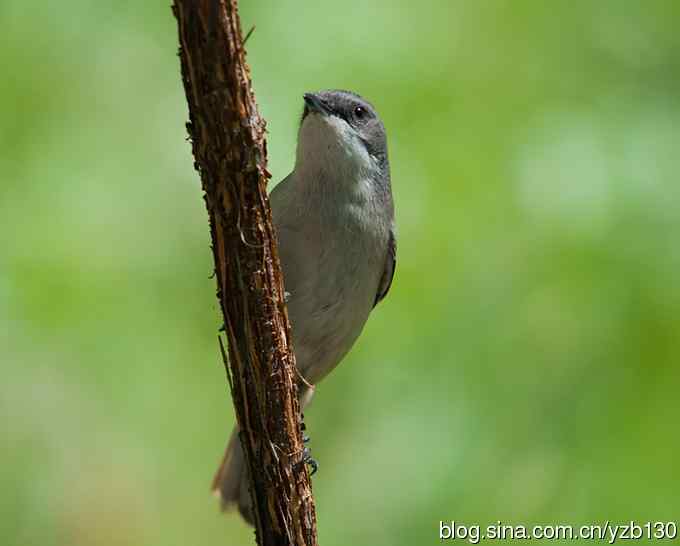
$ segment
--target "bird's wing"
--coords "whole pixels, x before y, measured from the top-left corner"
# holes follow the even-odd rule
[[[386,296],[391,286],[396,267],[396,239],[394,231],[392,227],[389,232],[388,247],[385,265],[380,281],[374,304],[374,307]]]

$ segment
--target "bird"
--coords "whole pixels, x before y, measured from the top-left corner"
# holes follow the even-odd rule
[[[270,198],[273,222],[276,234],[291,327],[292,343],[299,375],[298,395],[302,409],[311,401],[315,385],[338,365],[358,338],[371,312],[390,290],[396,267],[396,228],[385,127],[373,105],[354,92],[342,90],[326,90],[303,94],[304,106],[299,126],[295,163],[292,172],[271,191]],[[213,490],[220,499],[223,510],[236,506],[247,523],[254,525],[246,463],[236,427],[231,436],[222,462],[213,480]]]

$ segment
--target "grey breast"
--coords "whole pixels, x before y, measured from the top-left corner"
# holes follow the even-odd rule
[[[363,328],[374,303],[383,266],[388,234],[382,222],[375,222],[374,203],[342,203],[343,196],[303,191],[292,174],[278,185],[271,194],[272,211],[277,234],[286,290],[289,294],[288,306],[298,369],[308,382],[315,384],[334,368],[351,347]]]

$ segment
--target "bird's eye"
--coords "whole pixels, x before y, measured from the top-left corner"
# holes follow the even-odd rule
[[[357,106],[354,110],[354,115],[357,119],[361,120],[365,118],[367,116],[367,112],[365,108],[361,106]]]

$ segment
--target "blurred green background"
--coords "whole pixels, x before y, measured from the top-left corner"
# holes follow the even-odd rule
[[[247,45],[258,100],[269,127],[270,169],[278,181],[291,170],[303,91],[332,87],[354,89],[374,101],[388,128],[399,234],[398,269],[389,298],[379,306],[350,356],[320,387],[306,418],[320,471],[314,479],[321,544],[421,545],[437,543],[439,519],[476,523],[588,523],[600,520],[679,519],[680,389],[680,2],[347,1],[343,2],[242,2],[243,28],[257,27]],[[176,27],[167,2],[48,2],[39,7],[17,0],[3,0],[0,102],[0,534],[2,545],[122,545],[253,544],[251,533],[234,514],[221,516],[208,488],[234,419],[216,340],[218,324],[207,218],[184,127],[187,111],[179,74]]]

